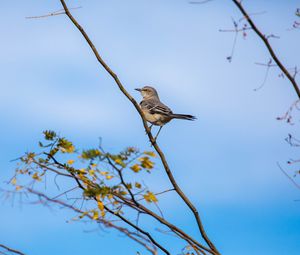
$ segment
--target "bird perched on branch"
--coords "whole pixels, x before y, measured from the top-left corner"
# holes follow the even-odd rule
[[[159,98],[158,94],[155,88],[149,86],[145,86],[142,88],[137,88],[136,90],[140,92],[143,98],[143,99],[140,103],[140,105],[141,109],[144,114],[146,120],[151,123],[150,130],[153,125],[155,125],[160,126],[159,130],[156,136],[155,135],[155,139],[157,138],[163,126],[171,120],[174,119],[194,120],[197,118],[193,116],[186,114],[176,114],[172,112],[172,110],[162,103]]]

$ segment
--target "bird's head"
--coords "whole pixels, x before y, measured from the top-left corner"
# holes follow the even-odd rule
[[[157,97],[158,99],[158,94],[155,88],[154,88],[150,86],[145,86],[142,88],[136,88],[135,90],[139,91],[145,100],[146,99],[154,97]]]

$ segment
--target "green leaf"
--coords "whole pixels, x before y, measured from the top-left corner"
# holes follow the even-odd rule
[[[58,141],[58,145],[56,145],[60,148],[61,152],[66,153],[73,153],[75,150],[75,148],[71,141],[68,141],[68,140],[64,138],[60,138]]]
[[[84,150],[81,155],[82,158],[85,159],[94,159],[102,155],[102,153],[97,149],[87,149],[89,150]]]
[[[137,182],[135,182],[135,187],[139,189],[141,188],[141,184]]]
[[[48,130],[47,130],[43,132],[44,136],[44,137],[46,140],[50,140],[53,141],[57,136],[57,135],[54,131]]]

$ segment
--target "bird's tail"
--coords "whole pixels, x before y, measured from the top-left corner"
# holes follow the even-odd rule
[[[171,115],[173,119],[174,118],[188,120],[192,121],[196,119],[196,117],[191,115],[183,114],[173,114]]]

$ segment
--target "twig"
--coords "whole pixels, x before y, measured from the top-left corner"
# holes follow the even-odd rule
[[[264,79],[262,83],[259,87],[255,88],[254,91],[257,91],[261,89],[265,84],[268,77],[269,71],[271,67],[278,66],[276,65],[272,65],[272,60],[271,58],[267,64],[257,63],[255,64],[265,66],[267,67],[265,74]]]
[[[56,199],[63,195],[66,195],[67,193],[72,191],[78,188],[77,186],[74,187],[62,193],[57,195],[58,196],[56,196],[51,199]]]
[[[242,20],[241,18],[237,23],[232,17],[232,20],[234,29],[219,29],[219,32],[235,32],[234,39],[231,51],[230,56],[227,57],[227,59],[230,63],[232,61],[235,50],[236,45],[238,36],[239,33],[242,32],[244,39],[247,35],[246,31],[252,29],[251,27],[247,27],[247,24],[245,24],[241,27],[243,28],[239,28],[239,25]]]
[[[233,21],[235,28],[235,34],[233,43],[230,56],[227,57],[228,61],[231,62],[235,51],[236,43],[237,43],[238,33],[240,31],[238,31],[236,23]]]
[[[268,13],[265,11],[261,11],[259,12],[251,13],[247,14],[249,15],[249,17],[258,15],[262,15]],[[243,17],[239,19],[239,22],[243,21],[245,18],[246,17]]]
[[[214,0],[204,0],[202,1],[189,1],[189,4],[204,4],[208,2],[212,1]]]
[[[278,117],[275,119],[282,121],[280,120],[285,120],[288,124],[293,125],[295,124],[292,122],[293,118],[292,113],[294,110],[295,109],[299,111],[300,111],[300,107],[297,105],[300,103],[300,99],[296,99],[298,100],[294,101],[284,115],[280,117]]]
[[[38,16],[34,16],[24,17],[27,19],[33,19],[44,18],[54,16],[65,14],[65,13],[64,9],[60,9],[60,10],[47,14]],[[80,5],[79,7],[69,8],[70,10],[74,10],[82,8]]]
[[[283,169],[277,161],[277,165],[282,172],[294,185],[296,187],[299,189],[300,189],[300,185],[295,182]]]
[[[285,138],[285,140],[290,146],[295,147],[300,147],[300,140],[297,139],[290,134],[287,135],[289,136]]]

